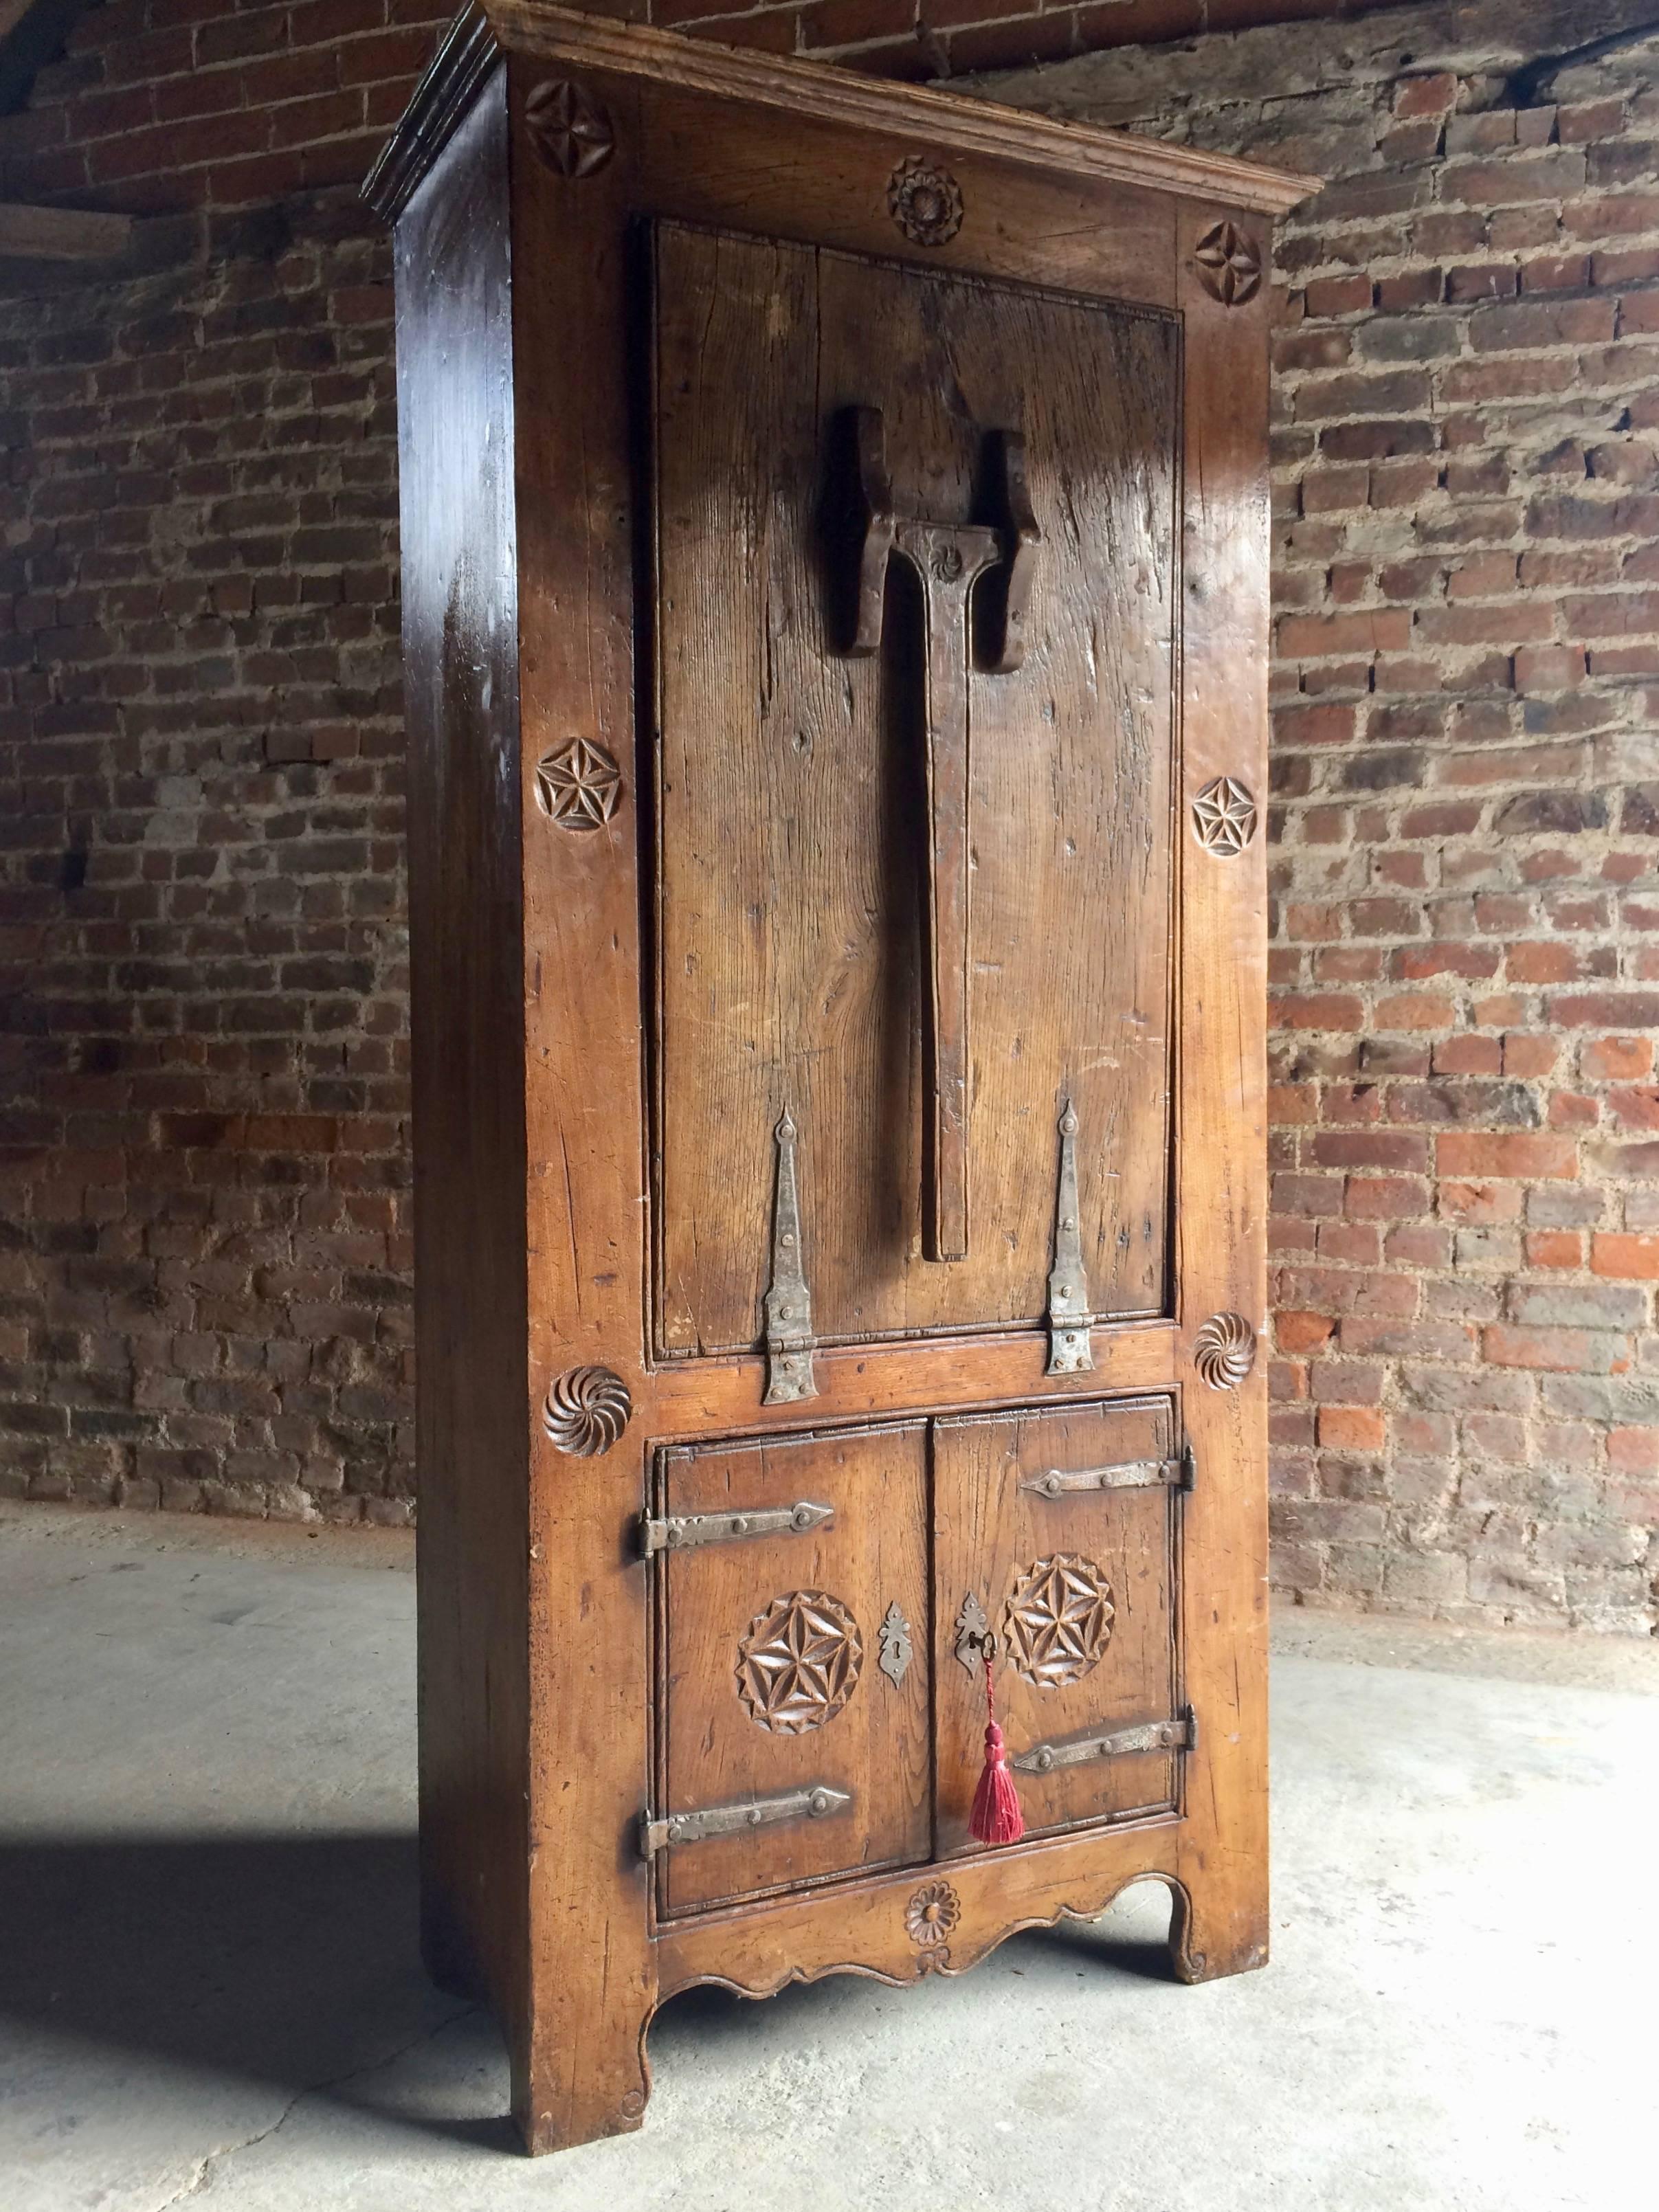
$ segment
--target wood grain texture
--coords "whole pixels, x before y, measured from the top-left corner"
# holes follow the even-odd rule
[[[481,12],[514,52],[665,82],[719,100],[742,101],[754,110],[780,110],[793,121],[822,120],[845,128],[878,128],[936,145],[989,155],[1062,178],[1079,177],[1213,196],[1236,206],[1281,213],[1317,188],[1318,180],[1198,149],[1000,108],[930,86],[878,84],[854,73],[769,54],[743,52],[642,25],[597,19],[537,0],[483,0]]]
[[[787,1104],[798,1125],[804,1252],[818,1334],[830,1340],[1040,1320],[1052,1247],[1060,1106],[1077,1108],[1084,1255],[1096,1309],[1120,1315],[1164,1310],[1168,1154],[1169,839],[1176,328],[1170,321],[667,225],[659,233],[656,405],[659,607],[659,1298],[665,1350],[728,1350],[755,1341],[767,1273],[772,1126]],[[849,659],[836,610],[857,555],[834,527],[852,409],[881,407],[898,511],[956,526],[973,521],[992,436],[1023,431],[1031,501],[1042,531],[1020,669],[969,677],[968,821],[971,1002],[969,1150],[982,1232],[955,1266],[924,1258],[920,919],[928,884],[918,594],[895,563],[882,655]]]
[[[1000,1722],[1011,1757],[1045,1741],[1170,1717],[1176,1710],[1172,1601],[1175,1501],[1169,1487],[1072,1493],[1049,1499],[1020,1486],[1051,1468],[1067,1470],[1166,1455],[1172,1449],[1172,1407],[1157,1399],[1111,1407],[964,1417],[935,1424],[933,1545],[937,1760],[934,1842],[939,1857],[982,1850],[968,1834],[968,1819],[981,1766],[986,1716],[983,1680],[954,1657],[955,1618],[967,1589],[976,1592],[1000,1643],[994,1674]],[[1045,1686],[1023,1677],[1010,1646],[1009,1604],[1023,1576],[1058,1558],[1096,1566],[1110,1590],[1110,1628],[1099,1658],[1073,1680]],[[1036,1837],[1082,1822],[1156,1812],[1176,1803],[1176,1754],[1152,1751],[1016,1778],[1028,1835]]]
[[[499,71],[424,183],[396,237],[404,644],[408,744],[414,1103],[417,1456],[426,1488],[418,1530],[420,1773],[423,1928],[428,1963],[441,1981],[492,1995],[514,2039],[525,2034],[530,2015],[526,1798],[530,1760],[525,1511],[529,1436],[521,1413],[526,1284],[524,1231],[525,1125],[520,932],[516,583],[512,471],[514,421],[507,223],[505,71]]]
[[[542,2150],[638,2125],[647,2091],[643,2028],[663,1994],[709,1978],[757,1993],[827,1972],[957,1972],[1017,1927],[1094,1913],[1142,1875],[1171,1887],[1176,1971],[1192,1979],[1261,1963],[1266,1950],[1263,1369],[1212,1389],[1194,1355],[1212,1315],[1262,1316],[1264,875],[1260,834],[1231,855],[1197,842],[1190,800],[1218,775],[1265,788],[1266,294],[1227,307],[1194,276],[1195,241],[1220,220],[1260,226],[1244,199],[1180,198],[1159,156],[1133,145],[1066,170],[1050,133],[1015,115],[922,142],[962,195],[962,225],[936,246],[903,234],[887,204],[921,112],[873,86],[786,112],[775,78],[683,76],[609,27],[507,9],[509,163],[498,79],[426,104],[431,141],[395,164],[410,667],[422,1357],[423,1850],[431,1956],[501,2015],[524,2139]],[[1024,669],[969,678],[969,1259],[921,1258],[919,608],[895,566],[876,659],[849,658],[836,620],[837,426],[855,405],[883,407],[896,509],[953,531],[984,524],[990,434],[1024,431],[1037,526]],[[996,1610],[1043,1559],[1091,1561],[1112,1592],[1112,1634],[1087,1672],[1042,1684],[1000,1669],[1012,1746],[1196,1710],[1199,1748],[1021,1778],[1031,1838],[996,1853],[961,1847],[983,1713],[945,1632],[968,1587]],[[769,1253],[775,1121],[794,1113],[819,1395],[765,1408],[757,1341]],[[1060,1101],[1074,1092],[1091,1304],[1094,1372],[1048,1376],[1041,1315],[1053,1235]],[[814,1727],[762,1725],[750,1666],[799,1598],[831,1644],[856,1624],[860,1672]],[[857,1815],[641,1855],[640,1819],[813,1782],[850,1788]],[[792,1539],[641,1557],[640,1513],[796,1498],[833,1491],[835,1519]],[[535,152],[524,118],[556,55],[605,113],[612,152],[576,176]],[[1170,1451],[1191,1438],[1197,1486],[1041,1499],[1018,1488],[1027,1469]],[[542,1415],[554,1379],[595,1365],[618,1376],[631,1410],[588,1458],[560,1450]],[[576,748],[615,762],[616,781],[574,830],[543,805],[541,763]],[[878,1667],[880,1620],[896,1604],[913,1647],[899,1685]],[[927,1923],[916,1893],[941,1881],[954,1901]]]
[[[515,798],[525,828],[521,984],[526,1021],[529,1322],[519,1413],[531,1437],[531,1932],[535,1999],[532,2033],[516,2055],[514,2109],[534,2149],[637,2127],[647,2090],[641,2039],[654,1993],[646,1872],[636,1849],[637,1819],[648,1791],[646,1581],[629,1530],[642,1501],[650,1437],[644,1409],[643,1126],[637,854],[641,823],[632,720],[635,656],[633,473],[628,410],[629,322],[622,234],[629,188],[624,161],[574,179],[550,169],[524,141],[525,79],[514,73],[512,179],[522,738]],[[540,1419],[551,1379],[590,1362],[621,1376],[636,1412],[617,1446],[581,1461],[557,1452]],[[535,764],[575,738],[604,746],[623,767],[623,793],[609,820],[578,836],[562,830],[539,808]]]
[[[1266,1301],[1266,858],[1262,833],[1232,857],[1206,851],[1191,830],[1190,799],[1217,775],[1237,776],[1260,799],[1267,786],[1268,561],[1267,288],[1244,306],[1224,307],[1200,282],[1193,256],[1198,240],[1227,209],[1183,208],[1179,262],[1187,331],[1182,567],[1181,904],[1176,1182],[1178,1315],[1188,1361],[1182,1403],[1199,1476],[1184,1515],[1181,1641],[1200,1741],[1187,1763],[1187,1802],[1177,1868],[1188,1901],[1176,1960],[1193,1979],[1262,1965],[1267,1953],[1266,1361],[1233,1390],[1209,1388],[1190,1361],[1195,1338],[1211,1315],[1234,1310],[1261,1328]]]

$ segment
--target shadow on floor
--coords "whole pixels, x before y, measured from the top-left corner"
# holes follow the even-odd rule
[[[0,1844],[0,2018],[141,2054],[301,2090],[328,2087],[333,2097],[430,2128],[409,2111],[394,2076],[349,2085],[471,2008],[434,1990],[419,1960],[417,1848],[410,1833],[12,1842]],[[762,2007],[713,1986],[684,1992],[664,2010],[653,2054],[758,2030],[765,2041],[798,2033],[849,1985],[842,1978],[790,1987]],[[1009,1966],[1059,1954],[1110,1970],[1171,1978],[1167,1947],[1150,1931],[1165,1917],[1155,1904],[1116,1929],[1074,1923],[1015,1936],[993,1956]],[[507,2123],[458,2118],[441,2133],[505,2145],[515,2139]]]
[[[0,1854],[0,2017],[137,2052],[303,2091],[374,2068],[469,2008],[435,1991],[422,1971],[418,1949],[416,1847],[413,1835],[400,1832],[295,1837],[4,1842]]]

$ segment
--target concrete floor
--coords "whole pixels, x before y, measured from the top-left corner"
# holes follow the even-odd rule
[[[900,1992],[847,1977],[756,2004],[702,1990],[666,2007],[651,2035],[656,2091],[641,2134],[532,2164],[511,2148],[501,2049],[486,2019],[426,1985],[414,1951],[412,1591],[406,1540],[127,1522],[30,1508],[0,1514],[0,2208],[9,2212],[156,2212],[185,2201],[211,2212],[499,2212],[522,2206],[626,2212],[1553,2212],[1653,2203],[1654,2031],[1659,1939],[1646,1897],[1659,1832],[1659,1653],[1646,1646],[1468,1637],[1288,1616],[1275,1668],[1276,1958],[1266,1972],[1187,1990],[1165,1978],[1163,1892],[1136,1891],[1096,1926],[1014,1938],[971,1977]]]

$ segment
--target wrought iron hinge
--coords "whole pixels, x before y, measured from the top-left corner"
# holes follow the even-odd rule
[[[1050,1468],[1039,1474],[1023,1479],[1019,1489],[1051,1498],[1073,1492],[1170,1486],[1186,1488],[1186,1455],[1180,1457],[1135,1461],[1073,1470]]]
[[[1078,1120],[1068,1097],[1058,1123],[1060,1143],[1058,1188],[1053,1249],[1054,1263],[1048,1282],[1048,1358],[1046,1372],[1050,1375],[1093,1370],[1090,1330],[1092,1318],[1081,1249],[1075,1146]]]
[[[1191,1707],[1187,1707],[1181,1717],[1109,1731],[1098,1731],[1035,1746],[1011,1759],[1012,1766],[1023,1771],[1045,1773],[1056,1768],[1134,1753],[1170,1749],[1191,1750],[1196,1744],[1196,1727]]]
[[[764,1299],[767,1370],[764,1404],[795,1401],[817,1395],[812,1358],[814,1346],[810,1296],[804,1272],[795,1157],[797,1128],[786,1105],[775,1127],[776,1164],[770,1285]]]
[[[661,1819],[642,1816],[640,1829],[641,1854],[648,1859],[663,1849],[802,1819],[822,1819],[844,1810],[853,1801],[851,1792],[817,1784],[779,1796],[670,1814]]]
[[[1183,1446],[1180,1458],[1180,1474],[1176,1486],[1184,1492],[1191,1493],[1196,1486],[1196,1455],[1193,1445],[1189,1440]]]
[[[641,1522],[641,1545],[644,1555],[703,1545],[786,1533],[805,1533],[833,1518],[834,1508],[804,1499],[792,1505],[729,1513],[694,1515],[658,1518],[645,1514]]]

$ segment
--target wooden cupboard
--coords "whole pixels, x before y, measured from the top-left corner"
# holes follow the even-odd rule
[[[901,1981],[966,1969],[1013,1928],[1098,1912],[1133,1879],[1170,1886],[1176,1971],[1198,1981],[1266,1958],[1263,1014],[1268,226],[1307,183],[1233,161],[514,0],[489,0],[459,18],[366,188],[395,226],[415,1030],[422,1856],[427,1954],[440,1978],[486,1996],[503,2021],[525,2139],[543,2150],[639,2124],[652,2009],[702,1979],[757,1994],[840,1969]],[[970,1836],[988,1650],[1027,1832],[995,1850]]]

